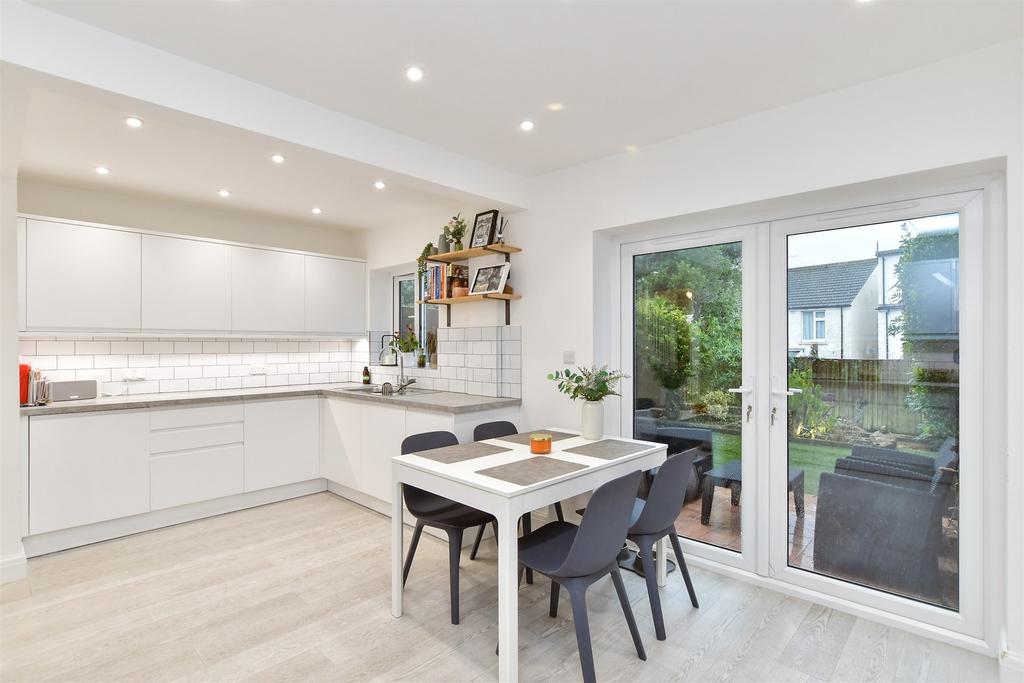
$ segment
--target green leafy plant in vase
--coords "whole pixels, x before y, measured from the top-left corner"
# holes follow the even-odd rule
[[[610,370],[605,366],[593,367],[577,367],[575,371],[570,369],[560,370],[548,374],[547,379],[556,382],[559,391],[569,396],[571,400],[583,399],[582,414],[582,436],[587,439],[594,440],[600,439],[603,433],[604,419],[604,397],[620,395],[614,390],[618,382],[628,376],[618,370]]]
[[[416,362],[416,352],[419,347],[419,343],[415,333],[411,324],[409,324],[404,334],[396,330],[395,335],[396,339],[394,343],[398,351],[402,353],[404,357],[403,361],[406,367],[413,367]]]
[[[464,249],[462,240],[465,235],[467,227],[465,219],[461,218],[461,213],[458,213],[450,219],[448,223],[444,228],[444,239],[453,245],[452,251],[460,251]]]

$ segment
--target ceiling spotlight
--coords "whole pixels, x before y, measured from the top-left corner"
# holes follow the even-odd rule
[[[143,120],[137,117],[130,116],[123,119],[126,125],[131,128],[141,128],[143,124]]]
[[[285,161],[285,157],[280,154],[273,154],[270,158],[274,163],[279,164],[283,163]]]
[[[624,149],[628,152],[636,152],[639,148],[635,145],[626,145]]]
[[[408,80],[414,82],[418,82],[422,80],[424,76],[424,72],[420,67],[414,66],[409,66],[406,71],[406,76]]]
[[[222,197],[226,198],[232,195],[230,191],[226,189],[222,189],[217,193]]]
[[[100,175],[107,175],[110,173],[110,169],[104,166],[97,166],[95,169],[96,173]]]
[[[549,103],[546,107],[549,111],[556,112],[563,111],[565,108],[564,104],[557,102]]]
[[[320,208],[319,207],[315,207],[312,209],[312,213],[316,215],[320,215],[322,212]]]
[[[378,190],[383,190],[386,188],[386,184],[383,180],[379,180],[374,183],[374,187]]]
[[[535,125],[532,120],[524,119],[519,124],[520,129],[525,132],[533,131]]]

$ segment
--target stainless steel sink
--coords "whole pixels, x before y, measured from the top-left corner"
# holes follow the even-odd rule
[[[364,385],[364,386],[340,388],[340,390],[348,392],[382,395],[381,388],[379,385]],[[429,394],[438,393],[434,390],[422,389],[413,387],[407,387],[404,394],[394,393],[392,396]]]

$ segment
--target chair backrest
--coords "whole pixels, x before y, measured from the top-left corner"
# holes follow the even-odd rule
[[[658,469],[641,515],[629,530],[630,534],[651,534],[661,532],[671,527],[682,509],[693,468],[694,449],[670,456]]]
[[[453,433],[445,431],[435,431],[411,435],[405,438],[400,446],[402,455],[454,445],[458,445],[458,439]],[[403,485],[403,496],[407,507],[414,516],[426,515],[433,511],[441,504],[451,504],[451,502],[437,495],[409,485]]]
[[[605,483],[593,492],[570,550],[562,566],[551,575],[558,577],[588,576],[607,567],[614,561],[625,540],[641,476],[639,470]]]
[[[517,434],[518,430],[514,423],[507,421],[493,421],[477,425],[474,429],[473,441],[478,441],[497,438]]]

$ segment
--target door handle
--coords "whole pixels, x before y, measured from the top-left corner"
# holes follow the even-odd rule
[[[729,388],[726,390],[730,393],[747,393],[753,390],[750,387],[742,386],[734,388]]]
[[[746,420],[748,423],[751,419],[752,411],[752,405],[747,404],[746,416]]]
[[[777,408],[773,407],[770,414],[770,425],[774,425],[777,412]]]
[[[794,388],[787,388],[786,390],[778,391],[773,391],[772,394],[776,396],[791,396],[802,393],[802,389]]]

